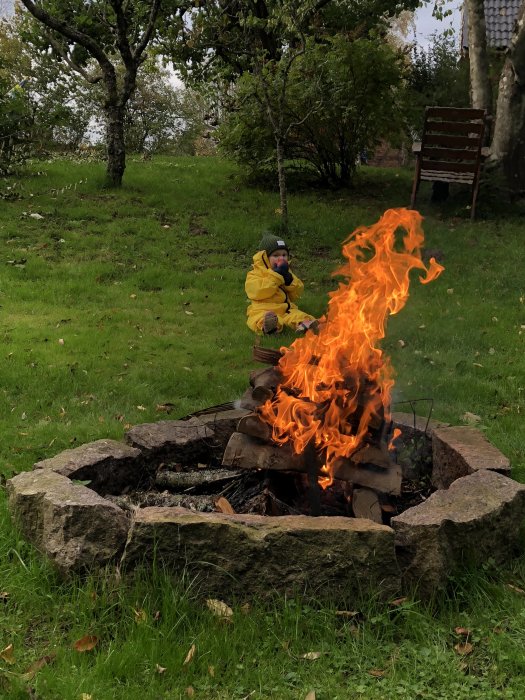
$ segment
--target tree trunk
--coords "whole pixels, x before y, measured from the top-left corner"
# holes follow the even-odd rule
[[[276,135],[276,154],[278,177],[280,200],[280,204],[282,228],[284,234],[288,234],[288,214],[287,191],[286,178],[284,160],[284,147],[282,139]]]
[[[489,74],[489,60],[487,48],[486,26],[484,8],[484,0],[466,0],[465,4],[467,9],[468,19],[468,33],[471,99],[472,107],[486,110],[488,115],[492,113],[492,89]]]
[[[525,195],[525,1],[518,14],[515,31],[508,49],[505,63],[500,78],[496,114],[496,121],[489,162],[490,170],[500,171],[507,183],[511,197]]]
[[[125,169],[125,151],[124,128],[124,115],[125,111],[123,107],[119,105],[106,105],[107,125],[107,166],[106,173],[107,183],[112,187],[121,187],[123,176]]]

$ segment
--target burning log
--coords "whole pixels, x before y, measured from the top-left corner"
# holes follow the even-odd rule
[[[312,460],[311,455],[306,459],[304,454],[295,454],[289,442],[282,445],[266,442],[247,434],[238,431],[232,435],[225,451],[222,463],[225,467],[244,469],[265,469],[279,471],[293,471],[310,474],[314,466],[318,471],[318,460]],[[381,493],[399,495],[401,491],[401,468],[389,460],[387,468],[384,454],[380,449],[366,446],[360,453],[360,462],[340,458],[333,464],[333,478],[373,489]],[[380,466],[366,460],[379,453],[382,461]]]
[[[332,475],[334,479],[342,480],[373,489],[381,493],[396,495],[400,495],[401,491],[401,484],[402,476],[401,469],[397,464],[393,464],[388,470],[370,463],[364,463],[360,464],[352,462],[350,459],[339,458],[332,464]]]
[[[255,413],[251,413],[240,419],[240,420],[237,426],[237,432],[241,433],[267,441],[271,441],[271,428],[266,422],[262,421],[259,415]]]
[[[374,522],[381,523],[383,522],[382,515],[382,511],[377,494],[372,490],[365,488],[357,488],[353,490],[352,499],[352,507],[355,518],[363,518],[373,520]]]
[[[263,369],[251,372],[250,377],[250,384],[253,388],[262,387],[270,389],[274,392],[282,381],[282,376],[279,370],[273,367]]]
[[[279,471],[305,471],[304,462],[301,455],[295,455],[290,444],[279,445],[272,443],[265,443],[255,438],[237,431],[231,437],[223,456],[222,465],[226,467],[245,469],[267,469]]]

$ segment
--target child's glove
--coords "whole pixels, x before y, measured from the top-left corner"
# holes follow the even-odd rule
[[[292,274],[289,270],[288,263],[284,262],[275,268],[274,268],[277,273],[283,276],[284,281],[286,286],[290,285],[293,280]]]

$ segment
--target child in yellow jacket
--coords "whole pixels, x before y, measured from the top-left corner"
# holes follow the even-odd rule
[[[247,310],[247,324],[250,329],[258,333],[270,334],[281,331],[284,325],[298,332],[305,331],[315,322],[314,317],[300,310],[294,302],[298,300],[304,288],[303,282],[289,269],[289,248],[283,239],[270,233],[265,233],[259,245],[259,251],[254,255],[252,268],[247,274],[245,286],[246,293],[251,302]]]

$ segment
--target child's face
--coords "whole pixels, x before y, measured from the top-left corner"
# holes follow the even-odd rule
[[[284,249],[280,249],[273,252],[269,257],[270,264],[273,269],[280,266],[285,262],[287,263],[289,260],[289,256],[288,252]]]

